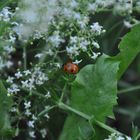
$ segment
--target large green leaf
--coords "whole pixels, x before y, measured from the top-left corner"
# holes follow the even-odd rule
[[[94,117],[98,120],[102,122],[105,122],[106,116],[112,115],[113,106],[116,104],[116,97],[117,79],[119,80],[122,75],[133,60],[140,51],[140,25],[136,25],[138,26],[133,27],[131,32],[125,35],[119,45],[120,51],[118,55],[114,57],[110,57],[110,59],[104,57],[104,56],[100,57],[96,64],[94,65],[89,65],[83,68],[79,73],[72,87],[72,89],[71,106],[76,109],[89,115],[94,115]],[[76,116],[69,116],[66,121],[62,134],[60,137],[60,140],[81,140],[77,138],[81,137],[80,136],[79,131],[79,127],[85,120]],[[103,140],[104,138],[104,132],[102,133],[103,132],[99,128],[95,127],[96,134],[94,138],[92,139],[97,140]],[[118,62],[120,63],[119,65],[119,69],[118,74],[117,71],[118,67]],[[85,126],[84,125],[82,125],[82,129],[87,129],[83,127]]]
[[[113,110],[113,106],[118,102],[116,102],[117,94],[117,75],[118,67],[119,63],[117,62],[112,63],[108,57],[104,55],[100,57],[95,65],[88,65],[81,70],[78,74],[74,82],[72,87],[71,106],[72,107],[90,116],[94,115],[95,119],[102,122],[105,122],[106,116],[108,116],[113,115],[112,110]],[[80,134],[79,129],[80,125],[84,120],[79,119],[71,116],[70,118],[69,116],[64,127],[64,131],[61,136],[59,140],[76,140],[79,136],[80,138],[79,132]],[[73,126],[72,129],[68,129],[70,126],[70,122],[72,123],[71,126]],[[70,134],[68,130],[72,130]],[[81,128],[85,130],[84,126]]]
[[[0,82],[0,135],[7,136],[11,133],[11,128],[9,119],[9,115],[8,112],[12,105],[12,101],[11,97],[9,97],[7,96],[7,92],[1,81]]]
[[[122,39],[119,45],[120,52],[117,56],[116,55],[113,59],[117,61],[120,61],[119,69],[118,74],[118,79],[120,79],[120,78],[124,72],[125,72],[127,68],[137,55],[140,51],[140,24],[139,24],[135,26],[134,26],[131,31],[132,32],[127,33]]]

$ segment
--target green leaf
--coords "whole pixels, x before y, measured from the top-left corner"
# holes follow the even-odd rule
[[[9,97],[7,96],[7,92],[1,81],[0,82],[0,135],[5,136],[7,136],[11,135],[11,131],[12,131],[10,123],[9,116],[8,112],[11,107],[13,102],[12,101],[11,97]]]
[[[73,114],[69,116],[66,121],[63,130],[64,128],[64,131],[61,136],[60,139],[61,140],[72,140],[73,137],[73,140],[81,140],[77,138],[81,138],[83,140],[88,140],[88,138],[90,139],[92,137],[93,133],[92,129],[88,122],[84,119],[80,117],[75,115],[76,114]]]
[[[120,53],[112,59],[114,59],[116,61],[120,61],[119,69],[118,74],[118,78],[119,80],[122,75],[126,70],[130,64],[138,54],[140,51],[140,24],[139,24],[135,26],[134,26],[131,31],[132,32],[127,33],[123,38],[119,45]]]
[[[102,122],[105,122],[107,116],[113,115],[112,109],[113,110],[114,105],[118,103],[116,102],[117,96],[117,75],[118,67],[119,63],[110,61],[109,57],[102,55],[98,60],[95,65],[88,65],[85,67],[78,73],[76,78],[72,86],[71,105],[73,108],[90,116],[94,116],[95,119]],[[69,116],[68,118],[65,125],[64,126],[64,130],[60,138],[60,140],[74,140],[78,139],[79,136],[80,138],[79,131],[80,124],[81,124],[86,120],[75,118],[78,117],[77,115],[74,119],[71,115],[71,119]],[[71,129],[69,128],[70,126],[70,122],[71,122]],[[72,132],[71,133],[67,130],[71,130]],[[83,127],[82,129],[87,129]],[[71,120],[73,120],[72,121],[68,121]]]
[[[72,87],[71,107],[75,108],[77,110],[89,115],[94,115],[95,119],[104,123],[107,116],[112,116],[113,114],[112,109],[113,111],[113,107],[116,103],[116,99],[117,79],[119,79],[126,70],[130,64],[134,59],[136,56],[140,51],[140,24],[132,28],[132,31],[125,35],[119,45],[120,52],[117,56],[108,58],[103,56],[99,58],[96,64],[94,65],[89,65],[83,68],[79,73]],[[66,121],[62,134],[59,140],[80,140],[82,139],[79,132],[79,126],[85,122],[85,120],[76,116],[69,116]],[[106,133],[101,131],[104,131],[96,126],[94,126],[96,134],[93,139],[96,140],[102,140],[106,137],[102,136]],[[81,128],[90,130],[87,126],[84,128],[84,124]],[[118,66],[118,62],[120,62],[119,66],[119,70],[117,74]]]

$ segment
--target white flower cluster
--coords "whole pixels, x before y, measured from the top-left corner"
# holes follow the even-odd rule
[[[133,6],[131,0],[121,0],[117,1],[115,0],[109,1],[111,0],[96,0],[93,2],[89,1],[81,2],[74,0],[60,0],[59,2],[56,0],[49,0],[47,1],[43,0],[32,2],[32,0],[22,0],[19,4],[19,8],[16,13],[15,16],[20,22],[13,30],[18,34],[21,39],[26,41],[31,37],[35,39],[43,38],[46,42],[46,49],[48,53],[53,55],[57,51],[65,44],[65,49],[70,58],[75,59],[81,52],[85,52],[92,58],[96,59],[100,52],[95,53],[93,50],[94,47],[99,48],[99,44],[95,40],[96,36],[98,36],[105,32],[102,26],[98,22],[94,22],[91,26],[90,21],[89,13],[93,14],[105,8],[112,9],[116,13],[123,15],[131,14]],[[75,42],[71,42],[72,38],[75,39]],[[37,55],[36,57],[41,58],[41,55]]]
[[[5,25],[5,21],[6,23],[10,23],[11,18],[13,17],[14,13],[10,11],[10,7],[5,7],[1,10],[3,11],[0,11],[0,23],[2,28],[3,26],[3,32],[1,32],[0,37],[0,50],[3,50],[1,51],[0,52],[0,71],[1,71],[5,68],[10,68],[13,64],[14,63],[10,60],[11,58],[11,52],[12,54],[15,50],[15,47],[14,49],[13,45],[15,42],[16,38],[10,28],[7,29]]]
[[[0,21],[9,22],[11,18],[14,14],[10,11],[10,7],[4,7],[0,13]]]
[[[109,136],[109,138],[103,140],[131,140],[133,139],[127,136],[123,136],[119,134],[113,133]]]
[[[96,22],[91,25],[89,25],[89,18],[88,14],[85,13],[78,10],[80,5],[80,3],[75,0],[60,0],[59,3],[55,0],[51,0],[45,1],[46,0],[41,0],[38,2],[33,2],[25,0],[26,1],[21,1],[20,5],[19,6],[19,10],[16,11],[15,17],[21,21],[18,26],[14,27],[14,31],[18,34],[20,38],[25,40],[32,36],[34,40],[35,39],[43,38],[46,42],[46,49],[48,53],[48,55],[52,55],[55,54],[65,43],[65,49],[68,55],[72,58],[73,58],[80,54],[80,52],[88,52],[89,56],[92,56],[93,52],[92,51],[93,47],[99,48],[99,44],[94,40],[95,37],[100,35],[105,32],[105,31],[101,25],[100,26],[98,22]],[[35,57],[41,58],[42,57],[42,53],[38,53]],[[77,42],[72,42],[72,38],[75,38],[73,37],[77,37]],[[75,36],[71,35],[75,33]],[[66,28],[66,31],[62,31],[65,30]],[[47,53],[44,54],[47,55]]]
[[[118,13],[122,15],[131,14],[133,10],[133,5],[132,0],[117,0],[119,1],[115,3],[114,6],[114,12]]]
[[[14,30],[19,36],[26,40],[27,39],[35,33],[35,36],[33,37],[39,37],[43,36],[40,34],[46,34],[46,33],[48,30],[48,25],[52,19],[55,14],[56,14],[58,10],[57,7],[58,7],[57,4],[58,3],[57,0],[47,0],[49,1],[43,0],[38,1],[26,0],[21,0],[20,4],[19,5],[19,10],[17,10],[15,17],[18,19],[22,20],[22,23],[15,27]]]
[[[40,86],[40,85],[44,84],[44,82],[48,81],[48,76],[42,71],[40,67],[34,67],[36,68],[32,68],[34,69],[30,71],[31,70],[26,70],[21,72],[21,71],[16,72],[14,77],[10,77],[10,75],[7,80],[6,79],[7,83],[9,83],[11,85],[8,89],[8,96],[12,95],[10,94],[15,94],[21,90],[20,87],[27,89],[31,91],[31,90],[36,89],[36,86]],[[15,81],[19,80],[21,82],[17,85],[18,84],[15,84],[14,79]]]

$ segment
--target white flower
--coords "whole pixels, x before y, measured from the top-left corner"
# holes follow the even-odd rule
[[[89,3],[88,6],[88,10],[91,11],[95,12],[97,10],[98,6],[96,3]]]
[[[81,60],[76,60],[72,63],[77,64],[78,64],[82,62],[82,58]]]
[[[131,138],[127,136],[123,136],[119,134],[113,133],[109,136],[109,138],[103,140],[133,140]]]
[[[37,118],[33,113],[32,118],[35,122],[37,119]]]
[[[48,119],[51,117],[46,113],[44,116],[45,117]]]
[[[12,84],[10,88],[7,89],[8,93],[11,94],[15,93],[15,94],[20,91],[20,90],[16,84]]]
[[[75,56],[79,55],[80,51],[79,53],[79,48],[74,44],[73,46],[67,47],[66,48],[67,53],[71,56],[74,55]]]
[[[22,72],[26,75],[24,76],[26,76],[31,74],[32,73],[28,70],[26,70]]]
[[[96,53],[93,52],[93,55],[91,57],[92,59],[96,59],[101,53],[100,52]]]
[[[85,40],[81,42],[80,43],[80,49],[81,47],[82,51],[86,52],[84,51],[87,51],[87,46],[91,43],[89,41]]]
[[[55,55],[54,54],[54,52],[50,49],[45,52],[45,53],[51,56]]]
[[[35,55],[35,58],[41,58],[43,55],[43,53],[39,53]]]
[[[93,41],[92,44],[92,45],[98,49],[100,48],[99,44],[97,42]]]
[[[30,131],[29,134],[30,137],[32,138],[36,138],[35,133],[34,131]]]
[[[28,108],[27,110],[26,108],[25,115],[29,117],[29,116],[33,114],[31,112]]]
[[[102,33],[102,29],[103,27],[99,25],[99,23],[97,21],[95,24],[94,22],[91,26],[90,24],[91,29],[96,35],[100,35]]]
[[[10,21],[10,19],[13,14],[13,13],[9,11],[10,7],[4,7],[0,13],[0,20],[2,20],[6,22]]]
[[[49,91],[48,91],[46,95],[45,96],[47,99],[51,97],[51,95]]]
[[[8,79],[5,81],[8,83],[13,83],[14,78],[9,76],[8,75]]]
[[[60,37],[59,32],[60,31],[55,31],[52,36],[51,35],[48,39],[48,41],[50,41],[54,47],[58,48],[60,44],[61,43],[65,41]]]
[[[24,107],[25,109],[29,109],[31,106],[31,101],[27,101],[29,102],[25,101],[24,103]]]
[[[14,107],[12,107],[10,111],[13,112],[17,112],[17,109]]]
[[[78,4],[75,0],[71,0],[70,5],[73,9],[74,8],[78,6]]]
[[[9,37],[10,37],[9,41],[12,43],[14,43],[16,39],[17,38],[10,33]]]
[[[32,121],[28,121],[28,126],[34,128],[34,123],[36,122]]]
[[[79,42],[78,41],[78,37],[76,36],[70,36],[70,42],[71,44]]]
[[[12,46],[6,45],[8,46],[4,46],[4,50],[9,54],[15,51],[14,47]]]
[[[11,61],[7,61],[5,64],[6,67],[9,68],[12,66],[13,66],[13,62]]]
[[[128,28],[130,28],[134,25],[132,24],[128,21],[124,20],[123,24],[124,22],[124,25]]]
[[[28,88],[29,87],[29,83],[28,82],[30,81],[26,80],[25,81],[21,81],[23,89],[24,88]]]
[[[22,77],[23,76],[19,70],[17,73],[15,73],[16,78],[18,79]]]
[[[45,138],[47,134],[47,133],[46,129],[41,129],[40,132],[42,136],[42,138]]]

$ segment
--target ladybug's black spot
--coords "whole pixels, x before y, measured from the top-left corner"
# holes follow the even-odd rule
[[[72,69],[71,72],[72,73],[75,71]]]

